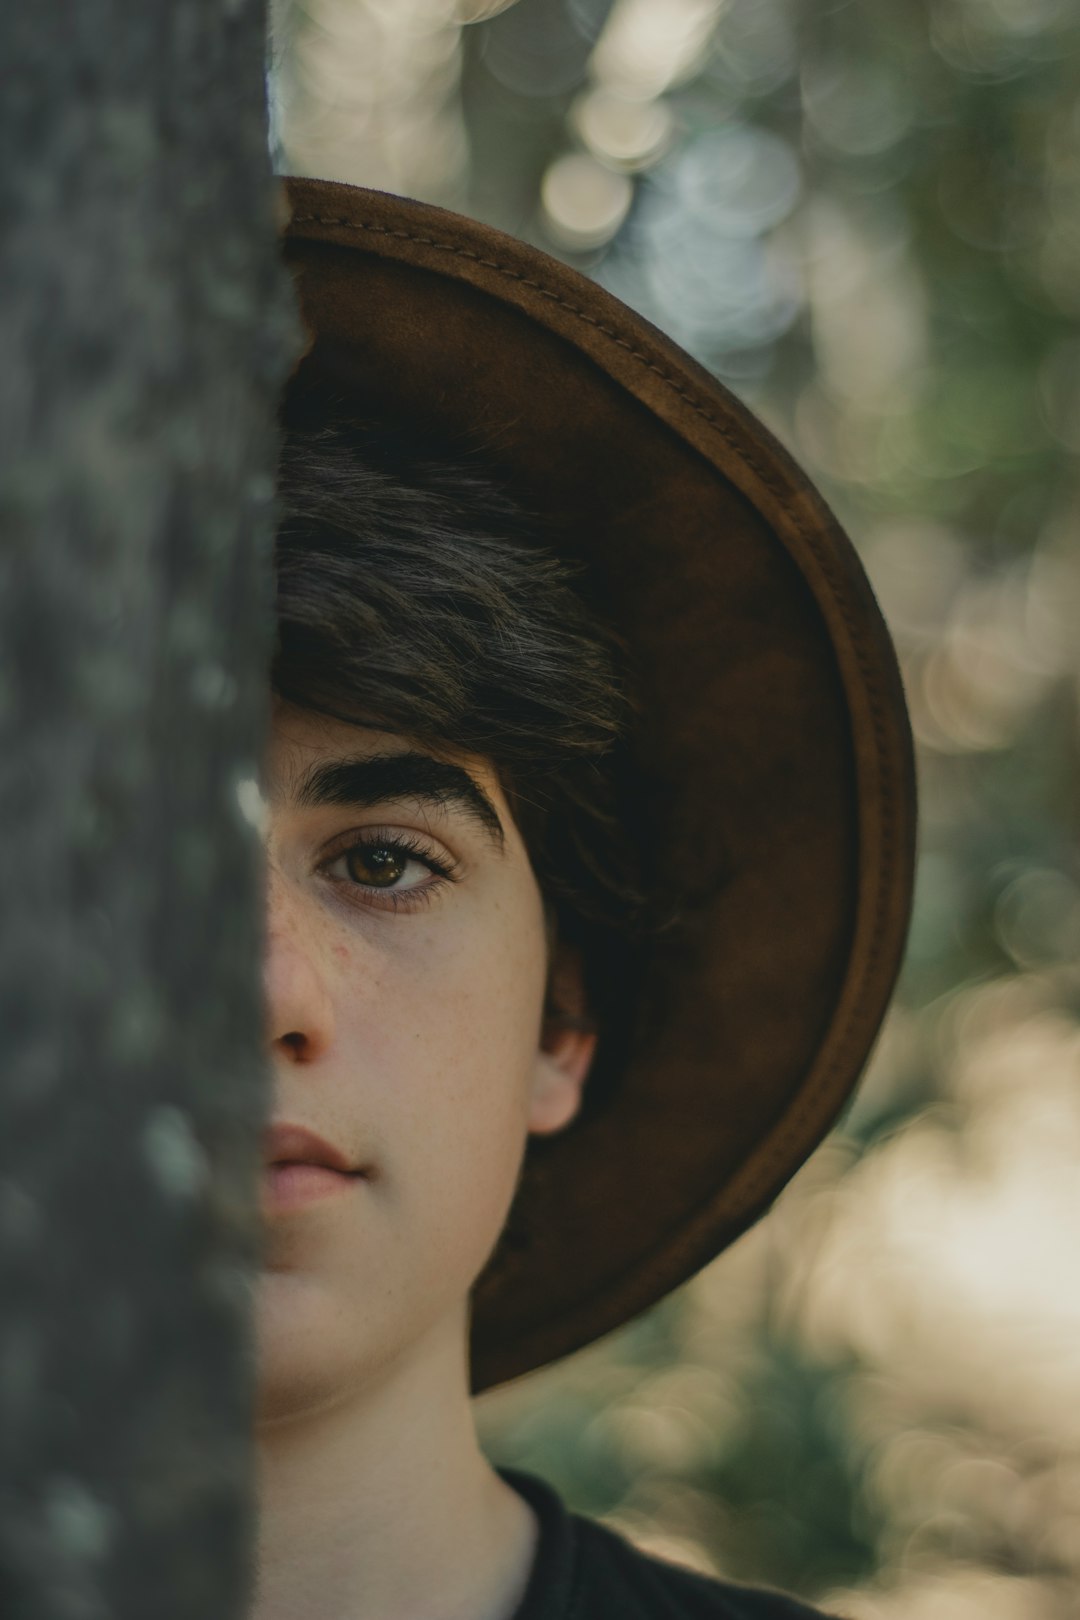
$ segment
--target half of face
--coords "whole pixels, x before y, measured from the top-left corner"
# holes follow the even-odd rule
[[[331,721],[278,701],[265,772],[267,905],[265,987],[274,1084],[267,1157],[277,1165],[264,1171],[265,1248],[257,1321],[260,1419],[269,1422],[336,1401],[403,1357],[464,1356],[470,1290],[502,1231],[518,1178],[527,1135],[561,1130],[576,1114],[596,1039],[581,1026],[581,983],[573,961],[551,945],[544,903],[523,841],[492,767],[481,759],[436,757],[403,738]],[[289,1168],[307,1153],[305,1130],[331,1148],[339,1173]],[[544,1017],[549,996],[567,1019]]]

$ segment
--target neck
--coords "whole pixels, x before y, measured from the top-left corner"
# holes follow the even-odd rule
[[[407,1366],[399,1365],[331,1409],[265,1421],[257,1432],[259,1514],[258,1581],[250,1620],[510,1620],[523,1592],[535,1550],[536,1528],[530,1508],[496,1474],[480,1451],[468,1395],[464,1355],[447,1356],[445,1343],[420,1346]]]

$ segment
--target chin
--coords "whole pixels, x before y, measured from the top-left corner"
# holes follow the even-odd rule
[[[255,1392],[255,1420],[257,1425],[312,1414],[338,1403],[357,1376],[357,1342],[330,1287],[311,1274],[268,1270],[259,1280],[254,1317],[256,1379]]]
[[[255,1427],[287,1420],[314,1418],[378,1388],[395,1369],[408,1363],[425,1344],[432,1329],[430,1320],[402,1320],[399,1313],[349,1307],[329,1279],[304,1272],[266,1271],[260,1280],[255,1305]],[[369,1299],[379,1301],[379,1293],[373,1290]]]

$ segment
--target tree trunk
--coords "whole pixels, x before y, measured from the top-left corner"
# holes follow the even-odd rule
[[[0,111],[0,383],[0,1016],[0,1611],[6,1620],[221,1620],[244,1612],[252,1547],[250,1291],[257,1257],[257,1132],[263,1113],[255,774],[266,720],[274,404],[296,338],[277,251],[264,113],[262,7],[254,0],[40,0],[0,8],[0,54],[6,80]]]

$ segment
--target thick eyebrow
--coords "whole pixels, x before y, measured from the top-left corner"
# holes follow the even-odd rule
[[[294,795],[298,809],[334,805],[370,808],[385,802],[408,799],[439,806],[454,804],[482,826],[501,853],[505,842],[504,830],[496,809],[486,793],[463,768],[419,752],[406,752],[335,760],[312,766],[300,779]]]

